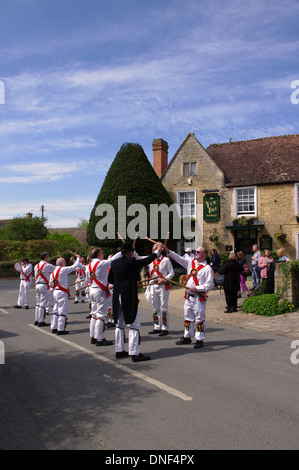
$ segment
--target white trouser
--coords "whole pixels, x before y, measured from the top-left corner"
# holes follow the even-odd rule
[[[205,314],[206,306],[206,301],[201,302],[198,295],[192,296],[188,294],[184,304],[184,327],[185,325],[184,333],[184,337],[188,338],[195,337],[196,340],[204,340],[205,336],[206,318],[206,312]]]
[[[154,284],[147,287],[145,294],[145,296],[148,301],[153,307],[153,311],[154,329],[161,330],[169,330],[168,300],[169,302],[169,290],[166,290],[165,285],[160,285]]]
[[[105,320],[107,316],[109,305],[109,301],[110,297],[107,298],[106,293],[99,287],[90,287],[89,294],[90,294],[91,306],[90,334],[90,337],[99,340],[97,341],[102,341],[104,336],[105,324]]]
[[[84,287],[86,286],[86,282],[84,278],[82,281],[77,283],[75,286],[75,301],[79,301],[79,299],[83,300],[85,297],[85,291]],[[79,281],[78,279],[77,281]]]
[[[65,329],[68,310],[68,294],[60,290],[55,289],[53,293],[54,302],[53,313],[51,320],[51,329],[56,329],[59,331],[64,331]]]
[[[18,298],[18,300],[17,304],[20,306],[28,306],[29,304],[29,291],[31,284],[31,280],[28,282],[24,280],[21,280],[20,283]]]
[[[124,330],[126,326],[130,328],[129,333],[129,352],[128,350],[129,355],[140,355],[140,348],[139,346],[140,338],[139,330],[140,326],[139,315],[138,311],[134,322],[130,324],[125,324],[123,312],[121,306],[121,301],[120,303],[118,317],[118,321],[116,325],[115,332],[115,351],[120,352],[124,351],[124,345],[125,335]]]
[[[39,323],[43,322],[46,314],[46,310],[48,309],[50,300],[50,291],[46,284],[40,283],[36,285],[36,299],[35,316],[35,320]]]

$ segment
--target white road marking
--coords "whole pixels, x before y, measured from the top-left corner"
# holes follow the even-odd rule
[[[35,326],[31,324],[27,324],[32,328],[52,337],[64,343],[81,351],[86,354],[88,354],[101,361],[111,365],[137,378],[157,387],[165,392],[185,401],[191,401],[192,397],[189,396],[176,389],[165,384],[142,373],[131,369],[130,368],[116,362],[103,356],[102,356],[95,352],[87,349],[64,338],[65,337],[55,335],[52,333],[40,327]]]
[[[9,312],[2,308],[0,308],[0,311],[6,314],[10,313]]]

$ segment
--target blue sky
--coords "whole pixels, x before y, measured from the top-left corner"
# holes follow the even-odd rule
[[[169,159],[173,156],[189,132],[193,132],[203,146],[234,140],[245,140],[299,132],[299,105],[291,102],[292,82],[299,79],[299,1],[291,0],[183,0],[0,0],[0,219],[8,219],[32,211],[34,216],[40,216],[43,204],[49,227],[76,227],[82,218],[87,220],[111,162],[124,142],[139,142],[152,163],[152,140],[160,137],[169,143]]]

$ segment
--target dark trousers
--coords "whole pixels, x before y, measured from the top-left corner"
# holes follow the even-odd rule
[[[225,295],[227,307],[227,310],[232,311],[236,311],[237,309],[237,303],[238,289],[232,289],[234,290],[229,289],[225,289]]]

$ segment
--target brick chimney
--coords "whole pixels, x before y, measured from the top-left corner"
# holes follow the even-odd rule
[[[168,143],[162,139],[154,139],[152,143],[153,157],[153,167],[155,171],[160,179],[168,164]]]

